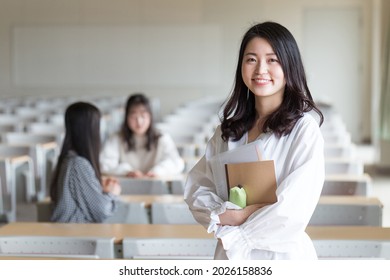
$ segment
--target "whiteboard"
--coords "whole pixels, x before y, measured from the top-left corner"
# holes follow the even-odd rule
[[[12,48],[13,84],[20,86],[140,86],[144,85],[153,86],[210,86],[219,85],[221,69],[221,31],[217,25],[172,26],[88,26],[80,25],[60,26],[16,26],[12,29],[13,35]]]

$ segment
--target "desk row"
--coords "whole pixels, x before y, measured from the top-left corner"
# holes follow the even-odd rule
[[[121,195],[118,209],[113,216],[109,217],[104,223],[150,224],[197,224],[182,196],[180,195]],[[347,226],[357,225],[362,226],[382,226],[383,212],[383,206],[380,200],[373,197],[351,196],[322,196],[308,225],[316,226],[320,225]],[[52,203],[47,199],[37,203],[37,216],[39,222],[49,222],[51,217]]]
[[[66,224],[44,223],[11,223],[0,228],[0,259],[22,258],[26,259],[35,258],[69,258],[74,259],[87,258],[91,259],[96,258],[113,259],[111,258],[139,259],[213,259],[215,248],[217,242],[212,234],[207,234],[205,229],[199,225],[151,225],[107,224]],[[390,259],[390,228],[376,227],[309,227],[305,230],[313,241],[319,258],[324,259],[330,258],[335,259],[370,259],[375,258]]]
[[[171,194],[184,195],[184,186],[186,178],[186,175],[179,175],[181,176],[157,179],[136,179],[120,177],[119,182],[122,188],[122,194],[127,195],[139,195],[150,194],[154,195],[159,194]],[[326,175],[323,189],[321,195],[336,195],[359,196],[370,196],[372,191],[372,178],[367,174],[363,173],[358,175],[348,174],[342,174]]]

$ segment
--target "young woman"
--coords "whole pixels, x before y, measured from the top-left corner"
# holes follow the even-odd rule
[[[184,168],[184,161],[180,156],[174,142],[168,134],[157,131],[154,126],[151,106],[148,98],[141,94],[134,94],[128,98],[125,109],[125,118],[120,132],[110,137],[105,144],[101,156],[101,168],[104,173],[138,178],[171,175],[175,175],[181,173]]]
[[[54,222],[91,223],[103,222],[106,218],[110,216],[115,212],[117,202],[116,198],[120,193],[121,190],[115,178],[101,178],[99,163],[100,139],[100,112],[96,107],[88,103],[80,102],[69,105],[65,113],[65,124],[66,132],[62,148],[51,185],[50,195],[55,207],[51,219]]]
[[[319,127],[323,120],[323,115],[314,103],[307,84],[303,65],[297,44],[291,33],[282,25],[272,22],[264,22],[253,26],[246,32],[241,43],[233,91],[225,104],[221,124],[208,144],[204,156],[190,172],[186,181],[185,199],[196,220],[219,239],[215,255],[215,259],[317,259],[316,253],[313,245],[305,230],[318,202],[324,181],[323,139]],[[277,188],[277,202],[269,205],[255,204],[241,208],[229,202],[227,196],[218,195],[217,187],[219,182],[214,181],[213,175],[216,171],[210,160],[222,153],[255,141],[259,144],[263,153],[263,159],[274,160]]]

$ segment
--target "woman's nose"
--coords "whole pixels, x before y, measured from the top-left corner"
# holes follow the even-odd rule
[[[259,62],[256,69],[256,73],[261,74],[269,73],[268,72],[268,67],[266,63],[264,62]]]
[[[136,120],[138,125],[142,125],[143,124],[145,119],[143,119],[145,118],[141,116],[137,116]]]

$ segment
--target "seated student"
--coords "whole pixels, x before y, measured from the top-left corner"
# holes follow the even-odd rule
[[[100,159],[101,167],[103,173],[126,176],[136,178],[162,176],[180,174],[184,168],[184,161],[180,156],[173,140],[168,134],[157,131],[154,126],[151,106],[148,98],[141,94],[133,94],[128,98],[125,110],[125,118],[120,132],[113,135],[108,139],[103,148]]]
[[[56,222],[89,223],[103,222],[108,217],[114,213],[117,207],[117,196],[122,191],[115,178],[101,178],[99,162],[100,140],[100,112],[96,107],[88,103],[78,102],[70,105],[66,110],[65,115],[65,126],[66,132],[61,151],[51,184],[50,195],[55,207],[52,214],[51,221]]]

